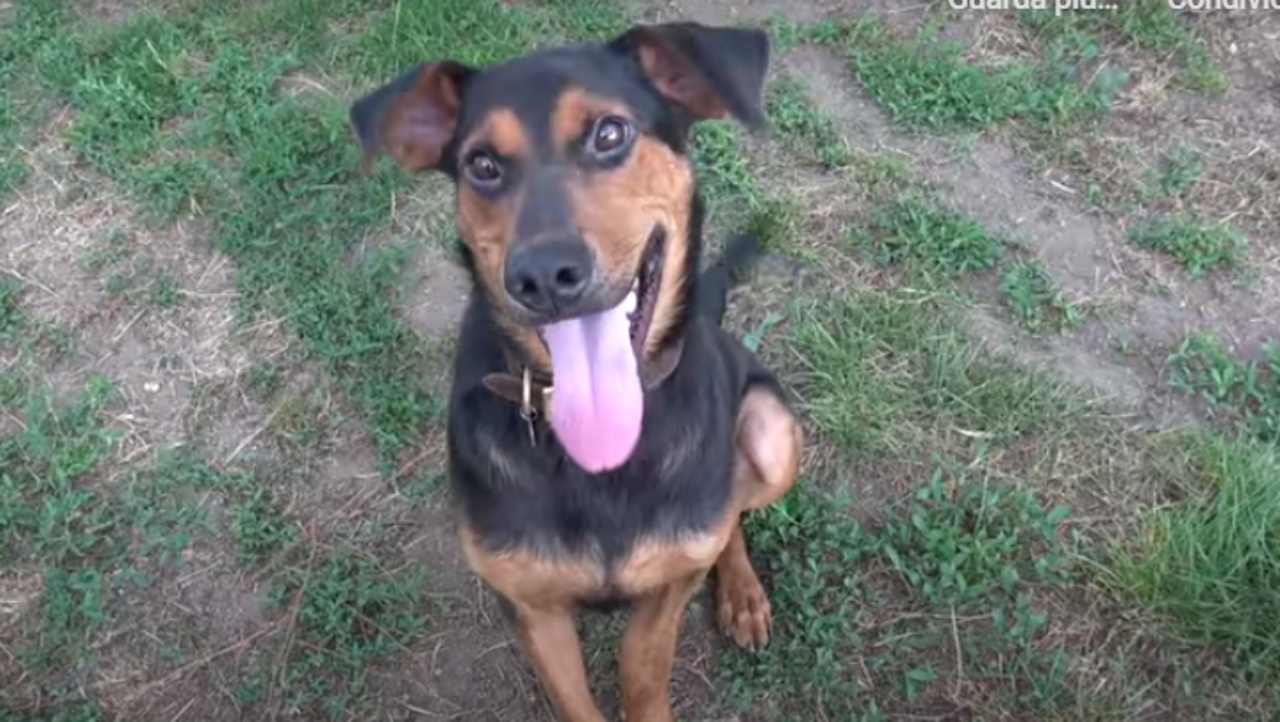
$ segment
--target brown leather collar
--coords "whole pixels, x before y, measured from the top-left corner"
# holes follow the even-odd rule
[[[507,372],[490,373],[483,378],[484,385],[493,393],[520,406],[522,415],[528,421],[537,415],[549,420],[551,395],[554,389],[551,377],[522,364],[508,352],[503,352],[506,359]],[[644,365],[640,373],[645,390],[654,388],[669,376],[677,366],[682,354],[683,344],[683,339],[663,351],[650,362]]]

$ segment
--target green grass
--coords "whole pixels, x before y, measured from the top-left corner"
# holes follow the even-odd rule
[[[909,261],[920,267],[952,278],[993,268],[1004,252],[1005,243],[971,218],[918,197],[905,196],[897,200],[872,210],[865,226],[852,229],[852,239],[877,265],[889,266]]]
[[[1074,79],[1075,66],[1086,58],[1083,48],[1063,42],[1051,46],[1044,63],[985,67],[966,60],[963,47],[939,38],[933,24],[913,36],[898,35],[876,19],[864,18],[842,24],[825,23],[805,31],[808,38],[837,43],[846,50],[863,86],[897,121],[913,129],[935,133],[979,130],[1016,119],[1038,134],[1058,135],[1105,114],[1126,76],[1121,72],[1106,72],[1083,86]]]
[[[1037,374],[1023,373],[1007,363],[989,360],[964,334],[956,298],[947,292],[916,289],[912,292],[895,292],[800,305],[793,317],[789,342],[805,366],[800,387],[806,410],[836,446],[851,460],[921,460],[941,451],[952,457],[976,454],[976,444],[1012,440],[1024,434],[1050,434],[1081,418],[1087,405],[1065,385]]]
[[[275,571],[270,585],[285,634],[267,633],[261,642],[282,665],[241,678],[242,691],[256,689],[298,710],[340,718],[367,703],[366,680],[371,664],[403,648],[406,639],[422,630],[430,608],[422,599],[426,571],[420,566],[385,571],[359,552],[303,544],[295,523],[260,479],[246,473],[218,471],[186,453],[162,452],[151,465],[114,470],[119,479],[103,484],[103,475],[112,469],[117,432],[107,424],[107,408],[115,398],[109,382],[93,376],[80,397],[57,403],[48,391],[24,391],[21,432],[0,438],[0,558],[8,569],[39,572],[43,588],[35,617],[30,617],[14,653],[24,672],[40,682],[93,668],[103,639],[115,627],[132,624],[129,606],[113,602],[143,591],[175,564],[182,568],[183,551],[228,531],[241,563]],[[202,500],[221,498],[230,512],[223,528]]]
[[[1018,322],[1034,333],[1069,330],[1077,327],[1084,321],[1084,313],[1078,306],[1067,299],[1042,263],[1035,259],[1023,259],[1010,264],[1001,274],[1000,285],[1005,303],[1012,311]]]
[[[29,167],[20,149],[25,146],[25,140],[42,117],[45,106],[39,98],[38,92],[32,92],[25,72],[32,57],[47,42],[56,36],[67,14],[66,4],[55,0],[36,0],[15,5],[0,12],[0,78],[0,87],[7,89],[0,96],[0,147],[7,149],[0,157],[0,202],[7,201],[28,175]]]
[[[808,91],[802,82],[791,78],[785,78],[769,87],[766,102],[767,111],[775,132],[802,152],[813,153],[820,164],[827,169],[846,167],[852,160],[852,153],[848,143],[840,134],[833,121],[819,110],[808,95]]]
[[[60,705],[57,709],[34,715],[14,713],[0,709],[0,722],[103,722],[106,718],[96,704],[88,703],[72,703],[74,704]]]
[[[1275,685],[1280,664],[1280,612],[1274,602],[1280,591],[1280,486],[1280,457],[1275,446],[1261,447],[1255,442],[1208,438],[1195,441],[1199,452],[1187,458],[1187,483],[1176,491],[1186,497],[1181,503],[1156,511],[1146,519],[1140,542],[1118,552],[1113,581],[1157,615],[1165,624],[1165,629],[1183,643],[1221,651],[1233,661],[1235,671],[1257,686]]]
[[[1185,267],[1191,278],[1197,278],[1212,270],[1236,268],[1243,262],[1248,252],[1248,245],[1244,236],[1237,230],[1224,223],[1206,222],[1184,214],[1152,218],[1134,223],[1129,230],[1129,238],[1140,247],[1168,254]]]
[[[213,230],[215,244],[237,264],[243,315],[276,314],[364,414],[388,469],[398,451],[419,439],[441,410],[420,370],[435,350],[402,322],[397,310],[411,245],[448,239],[413,239],[395,246],[364,249],[365,237],[386,230],[392,198],[418,182],[385,163],[367,180],[354,175],[359,153],[346,128],[346,104],[359,87],[371,89],[426,53],[456,52],[471,63],[500,59],[548,41],[621,29],[619,13],[610,5],[586,1],[514,10],[495,2],[369,9],[363,2],[330,7],[303,2],[239,11],[139,12],[112,25],[74,24],[22,8],[22,25],[4,27],[22,42],[4,44],[3,73],[22,72],[44,85],[42,94],[70,104],[73,120],[66,137],[78,159],[131,193],[154,224],[197,213]],[[133,469],[114,467],[115,433],[104,410],[112,401],[110,383],[96,380],[70,405],[39,386],[39,373],[26,373],[48,346],[22,309],[22,285],[6,277],[0,292],[0,328],[5,344],[29,348],[29,365],[4,371],[4,403],[23,422],[21,431],[0,440],[0,536],[5,564],[28,567],[44,579],[44,591],[14,652],[32,681],[39,682],[92,669],[102,634],[131,623],[109,599],[148,587],[147,578],[191,542],[225,531],[240,563],[266,572],[287,634],[268,633],[259,642],[272,661],[234,683],[241,702],[339,720],[368,705],[370,667],[420,633],[428,615],[421,566],[384,570],[365,553],[305,544],[276,479],[216,470],[187,457]],[[126,229],[116,228],[78,261],[102,277],[109,291],[139,292],[161,309],[183,303],[176,280],[139,253]],[[264,390],[279,412],[267,433],[288,454],[315,454],[328,429],[315,423],[315,399],[286,390]],[[345,85],[337,95],[284,93],[280,81],[287,70],[334,74]],[[93,719],[93,707],[65,707],[60,694],[40,702],[40,719]],[[219,528],[198,500],[223,498],[229,513]],[[482,31],[467,45],[454,42],[459,24]],[[334,25],[360,26],[358,36],[333,37]],[[104,473],[122,480],[104,487]],[[30,705],[27,697],[2,706]]]
[[[1178,68],[1178,77],[1183,84],[1194,90],[1213,93],[1224,91],[1228,83],[1225,74],[1213,61],[1203,43],[1184,19],[1177,16],[1165,1],[1157,0],[1137,0],[1121,4],[1113,12],[1097,12],[1084,10],[1056,13],[1049,9],[1019,13],[1018,17],[1050,41],[1066,38],[1081,38],[1098,45],[1112,36],[1134,50],[1160,62],[1174,61]]]
[[[206,527],[206,516],[195,495],[221,487],[227,479],[193,458],[163,453],[153,465],[130,471],[117,468],[110,485],[102,478],[109,472],[119,432],[108,424],[107,410],[116,397],[112,383],[100,376],[90,376],[84,388],[72,398],[60,401],[49,388],[27,389],[20,408],[21,430],[0,438],[0,560],[11,569],[38,572],[43,580],[38,627],[31,630],[14,652],[26,671],[37,679],[92,665],[94,636],[116,620],[107,599],[145,581],[150,570],[175,561],[179,552]]]

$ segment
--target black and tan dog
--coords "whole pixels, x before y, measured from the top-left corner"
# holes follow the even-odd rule
[[[753,240],[739,237],[719,265],[699,275],[702,212],[687,140],[693,122],[731,116],[751,127],[763,126],[762,89],[770,55],[769,38],[761,31],[680,23],[635,27],[610,42],[550,49],[480,70],[447,59],[420,65],[352,104],[351,121],[368,159],[385,150],[405,169],[442,171],[455,181],[457,225],[476,290],[462,323],[448,425],[451,478],[461,505],[463,545],[471,568],[499,593],[516,622],[522,644],[562,719],[572,722],[604,720],[589,691],[573,617],[580,607],[626,601],[631,613],[620,651],[622,709],[628,722],[672,721],[669,691],[674,652],[687,601],[714,566],[718,623],[743,646],[764,645],[770,633],[771,608],[750,562],[740,522],[741,512],[771,504],[791,487],[798,472],[803,435],[773,374],[719,326],[731,273],[752,256]]]

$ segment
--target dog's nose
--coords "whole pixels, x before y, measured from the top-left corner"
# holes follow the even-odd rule
[[[583,296],[591,276],[592,258],[585,244],[578,240],[557,240],[517,246],[508,257],[505,268],[505,286],[509,296],[529,310],[541,313],[567,308]]]

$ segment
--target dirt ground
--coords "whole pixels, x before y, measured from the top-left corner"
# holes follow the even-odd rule
[[[1170,392],[1161,371],[1174,343],[1192,330],[1211,329],[1244,357],[1256,357],[1262,339],[1280,337],[1280,118],[1280,14],[1217,13],[1196,20],[1214,58],[1227,70],[1231,87],[1211,102],[1171,87],[1158,66],[1139,67],[1102,132],[1142,148],[1132,163],[1151,164],[1182,141],[1196,140],[1205,153],[1207,207],[1246,230],[1252,250],[1249,287],[1220,274],[1193,281],[1167,259],[1127,242],[1125,220],[1090,203],[1069,170],[1045,166],[1004,137],[942,138],[905,132],[865,93],[846,61],[821,47],[801,47],[778,57],[775,71],[802,80],[854,148],[902,156],[946,202],[994,231],[1023,241],[1071,297],[1092,310],[1083,328],[1034,340],[1015,334],[998,313],[979,306],[971,319],[984,339],[1102,392],[1155,427],[1177,426],[1194,418],[1187,403]],[[33,315],[71,331],[81,342],[79,354],[52,371],[59,384],[72,388],[94,370],[117,379],[124,398],[112,421],[123,435],[121,464],[171,442],[194,444],[221,464],[269,462],[278,448],[279,408],[243,392],[253,367],[267,361],[293,362],[293,344],[274,318],[238,319],[235,266],[206,243],[200,223],[185,220],[155,231],[125,196],[75,162],[59,139],[60,115],[29,150],[35,172],[0,214],[0,269],[40,290],[26,300]],[[254,641],[272,630],[263,581],[240,569],[228,544],[208,537],[192,544],[184,571],[151,590],[157,603],[143,618],[126,615],[132,633],[99,642],[100,661],[79,682],[123,720],[242,720],[241,704],[220,671],[256,664]],[[372,719],[473,720],[550,720],[547,704],[493,602],[463,567],[450,509],[435,498],[385,513],[401,558],[431,568],[430,596],[444,613],[412,647],[412,666],[368,670],[380,698]],[[383,482],[376,449],[322,373],[303,364],[288,386],[334,422],[327,439],[303,452],[311,482],[287,507],[315,509],[308,532],[322,538],[342,536],[349,516],[383,513],[407,492]],[[801,22],[871,10],[906,28],[924,16],[919,3],[840,0],[682,0],[642,8],[647,19],[684,18],[716,23],[764,20],[775,12]],[[470,285],[444,246],[423,242],[414,258],[400,313],[417,332],[447,344],[466,301]],[[693,604],[675,675],[676,710],[691,716],[704,708],[721,639],[711,629],[706,591]],[[21,572],[0,583],[0,631],[15,623],[38,591],[38,579]],[[961,17],[946,32],[953,37],[1007,39],[1008,18],[992,13]],[[439,207],[412,200],[398,217],[395,233],[407,238],[448,218]],[[158,277],[170,278],[184,302],[166,310],[147,300],[159,292],[145,284],[128,291],[130,279]],[[612,715],[618,695],[607,660],[589,660],[597,671],[595,690]],[[185,666],[166,664],[164,646],[139,640],[189,638]],[[813,201],[838,206],[840,189],[817,189]],[[438,448],[425,441],[417,463],[438,461]],[[133,249],[126,256],[112,256],[113,238]],[[108,292],[107,275],[127,287],[124,293]],[[0,679],[17,669],[0,654]],[[990,289],[977,289],[988,306],[999,302]],[[782,273],[781,286],[792,290],[800,282]]]

